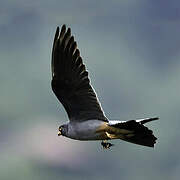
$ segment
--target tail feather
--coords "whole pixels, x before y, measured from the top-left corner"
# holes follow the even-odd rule
[[[138,123],[143,124],[153,121],[160,119],[158,118],[160,117],[155,117],[153,118],[148,118],[136,120],[136,122],[140,122]]]
[[[157,118],[149,118],[137,120],[131,120],[124,122],[119,123],[112,125],[111,126],[116,128],[130,131],[130,133],[128,134],[124,134],[123,138],[120,139],[122,139],[129,142],[141,145],[150,147],[154,147],[154,145],[156,142],[157,138],[153,135],[153,131],[149,129],[146,126],[142,125],[151,121],[157,120],[159,118],[155,117]]]

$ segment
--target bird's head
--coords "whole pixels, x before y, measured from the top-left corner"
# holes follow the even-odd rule
[[[61,125],[58,130],[60,130],[58,132],[58,136],[62,136],[60,135],[65,136],[67,136],[68,128],[67,124],[63,124],[65,125]]]

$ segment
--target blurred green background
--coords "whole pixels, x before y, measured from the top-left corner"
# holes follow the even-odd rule
[[[180,134],[180,109],[180,1],[176,0],[169,1],[159,0],[155,1],[139,0],[113,0],[109,1],[85,0],[38,0],[34,1],[26,0],[1,0],[0,11],[0,78],[1,82],[0,101],[0,180],[7,180],[67,180],[71,179],[78,180],[97,180],[118,179],[149,180],[153,179],[164,180],[178,180],[180,173],[180,158],[179,154],[180,146],[179,140]],[[125,120],[155,116],[160,116],[160,121],[150,123],[148,127],[153,129],[158,141],[154,149],[140,146],[118,140],[112,141],[117,145],[108,151],[101,150],[100,141],[92,142],[81,142],[57,136],[57,129],[59,125],[67,121],[67,116],[62,106],[57,100],[50,87],[51,76],[50,69],[51,52],[54,35],[57,26],[65,24],[71,28],[77,42],[83,58],[89,72],[91,80],[108,118]]]

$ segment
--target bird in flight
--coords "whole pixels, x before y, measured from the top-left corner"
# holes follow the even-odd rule
[[[66,29],[66,25],[63,25],[60,31],[58,26],[54,38],[52,53],[52,62],[51,66],[52,70],[52,89],[58,99],[64,107],[68,115],[69,122],[60,126],[58,130],[58,135],[61,136],[61,135],[72,139],[79,140],[89,141],[90,140],[101,140],[101,144],[103,148],[108,149],[114,145],[107,140],[119,139],[136,144],[150,147],[154,147],[157,139],[153,134],[152,130],[148,129],[144,124],[158,119],[158,117],[124,121],[116,120],[109,120],[105,115],[102,109],[101,105],[93,88],[90,83],[90,80],[88,76],[88,73],[84,64],[75,40],[74,41],[74,36],[71,35],[71,28]]]

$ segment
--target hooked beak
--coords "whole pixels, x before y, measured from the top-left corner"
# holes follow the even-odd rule
[[[61,132],[62,128],[59,128],[58,135],[59,136],[63,135],[62,134]]]

